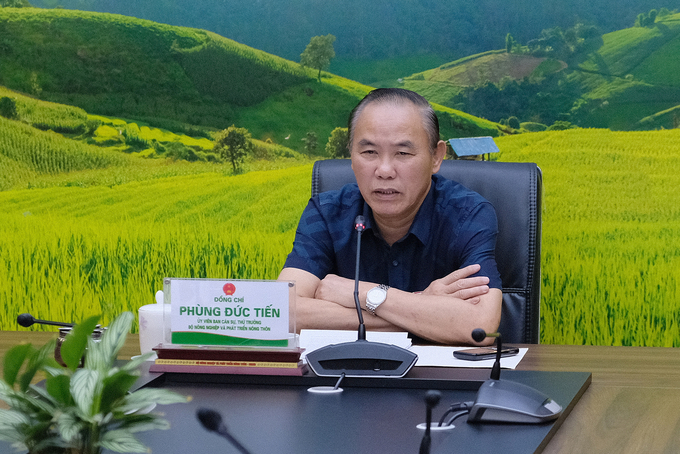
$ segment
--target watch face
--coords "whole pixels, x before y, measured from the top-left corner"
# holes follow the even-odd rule
[[[378,287],[375,287],[368,291],[367,296],[368,301],[373,304],[377,304],[381,303],[385,300],[387,292],[383,289]]]

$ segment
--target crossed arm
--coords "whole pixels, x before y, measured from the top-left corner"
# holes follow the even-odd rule
[[[417,294],[389,288],[385,302],[378,307],[375,317],[365,310],[366,294],[377,283],[359,282],[359,298],[367,331],[407,331],[434,342],[446,344],[472,344],[471,331],[476,328],[482,328],[489,332],[496,331],[500,322],[502,295],[501,290],[488,287],[488,277],[468,277],[480,270],[478,265],[471,265],[432,282],[423,292]],[[307,328],[322,329],[356,329],[358,323],[354,298],[354,281],[334,275],[329,275],[321,279],[306,271],[295,268],[284,268],[278,279],[296,281],[297,296],[296,305],[296,325],[298,330]]]

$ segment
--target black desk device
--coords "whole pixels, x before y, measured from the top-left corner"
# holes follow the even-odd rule
[[[491,373],[491,378],[483,383],[479,390],[475,401],[469,412],[468,422],[472,423],[495,422],[536,424],[550,421],[558,418],[562,411],[562,407],[546,395],[526,385],[512,381],[500,379],[500,354],[502,347],[502,341],[499,333],[486,334],[482,329],[475,329],[472,334],[473,339],[478,342],[482,341],[485,337],[497,337],[497,357]]]
[[[348,377],[392,377],[396,378],[405,376],[417,361],[417,355],[410,351],[394,345],[367,341],[365,328],[358,293],[361,234],[365,227],[365,221],[363,216],[357,216],[354,223],[357,231],[357,243],[354,298],[359,320],[358,341],[329,345],[315,350],[306,355],[307,362],[314,373],[319,376],[339,377],[343,374]]]

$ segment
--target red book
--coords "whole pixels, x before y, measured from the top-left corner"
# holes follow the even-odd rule
[[[267,367],[263,365],[264,363],[249,363],[252,364],[261,364],[256,366],[250,365],[246,362],[239,366],[237,361],[234,365],[210,365],[220,363],[220,361],[195,361],[196,364],[170,364],[156,363],[150,366],[149,372],[193,373],[194,374],[224,374],[253,375],[303,376],[309,370],[306,364],[291,363],[292,367]],[[180,362],[170,360],[167,362]]]
[[[200,346],[168,345],[160,344],[153,348],[159,359],[207,360],[238,361],[279,362],[298,362],[304,349],[299,348],[245,347],[205,346]]]

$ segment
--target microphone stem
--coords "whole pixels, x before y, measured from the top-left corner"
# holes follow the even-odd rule
[[[493,365],[490,377],[493,380],[499,380],[500,378],[501,366],[502,344],[501,336],[499,334],[496,339],[496,348],[497,350],[496,355],[496,359]]]
[[[73,323],[59,322],[49,321],[39,320],[35,320],[34,323],[41,324],[56,326],[67,327],[73,327],[74,325]]]
[[[221,434],[231,442],[233,446],[237,448],[242,454],[251,454],[249,450],[248,450],[226,430],[220,430],[219,433]]]
[[[361,238],[362,232],[360,228],[357,232],[357,245],[355,271],[355,280],[354,299],[358,315],[359,320],[358,335],[358,340],[366,340],[366,335],[365,326],[363,318],[362,311],[359,299],[359,284],[360,252]]]

